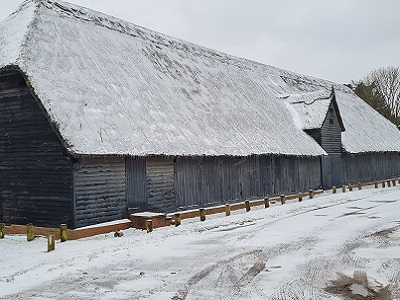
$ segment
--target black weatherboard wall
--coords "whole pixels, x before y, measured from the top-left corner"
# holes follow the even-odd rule
[[[61,223],[65,223],[69,226],[73,226],[72,213],[72,183],[71,162],[61,142],[28,88],[22,75],[17,70],[3,70],[0,74],[0,111],[1,115],[0,122],[0,220],[7,223],[23,224],[30,222],[40,226],[57,226]]]
[[[241,201],[245,199],[259,199],[266,196],[278,195],[282,193],[287,194],[319,188],[321,183],[319,157],[310,157],[275,155],[254,155],[243,157],[206,157],[202,156],[196,157],[177,157],[175,167],[175,182],[177,202],[177,206],[182,208],[222,204],[228,202]]]
[[[345,153],[343,155],[343,177],[344,183],[351,183],[373,181],[378,180],[382,180],[390,178],[396,178],[400,176],[400,153],[396,152],[378,152],[374,153],[359,153],[355,154]]]
[[[266,196],[278,195],[282,193],[288,194],[320,187],[321,183],[320,161],[319,157],[309,157],[277,155],[254,155],[243,157],[223,156],[209,157],[211,156],[163,157],[131,158],[127,159],[127,198],[129,207],[141,210],[172,212],[181,209],[188,209],[203,206],[219,205],[224,203],[242,201],[246,199],[259,199]]]
[[[124,218],[127,210],[126,193],[125,160],[122,156],[118,157],[106,156],[100,157],[90,156],[73,158],[67,151],[58,135],[28,87],[22,75],[16,70],[3,70],[0,75],[0,130],[0,221],[9,224],[21,224],[32,223],[36,226],[56,227],[65,222],[69,228],[74,228]]]
[[[127,205],[125,194],[125,161],[123,157],[83,157],[73,163],[74,184],[74,222],[76,227],[80,227],[90,225],[107,221],[121,219],[126,217]]]

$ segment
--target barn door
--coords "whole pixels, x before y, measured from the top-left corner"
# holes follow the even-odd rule
[[[146,189],[146,159],[143,157],[128,157],[126,161],[126,195],[128,204],[128,208],[133,209],[137,209],[141,211],[147,210]]]
[[[324,156],[321,158],[322,178],[322,183],[323,189],[331,189],[333,185],[334,186],[338,186],[342,184],[342,166],[341,155],[336,155],[330,154],[332,155]]]
[[[160,212],[174,212],[177,208],[176,202],[175,187],[174,164],[173,159],[169,157],[150,157],[146,159],[147,192],[147,202],[148,210]]]

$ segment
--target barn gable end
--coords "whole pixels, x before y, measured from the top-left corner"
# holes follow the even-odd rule
[[[15,223],[24,224],[31,221],[36,225],[57,226],[62,223],[73,226],[72,213],[72,185],[71,162],[63,145],[50,124],[44,113],[29,90],[21,73],[15,70],[3,70],[0,74],[0,189],[0,220],[9,223]]]
[[[321,131],[320,138],[321,136],[320,145],[329,155],[321,157],[322,187],[328,189],[334,186],[338,186],[343,183],[342,174],[342,132],[344,129],[336,102],[335,98],[333,97],[328,109],[325,119],[320,131]]]

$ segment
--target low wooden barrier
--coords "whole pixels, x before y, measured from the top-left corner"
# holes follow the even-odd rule
[[[228,217],[232,211],[244,209],[250,212],[250,207],[259,206],[270,207],[270,203],[279,202],[283,203],[287,200],[292,200],[297,199],[301,202],[306,195],[311,199],[317,195],[325,192],[322,190],[311,190],[307,193],[301,193],[287,196],[283,195],[271,198],[250,201],[248,200],[238,203],[232,203],[219,206],[185,211],[181,211],[169,214],[144,212],[130,215],[130,220],[125,221],[113,224],[100,224],[88,227],[73,229],[67,229],[65,224],[61,224],[59,228],[50,228],[33,226],[32,224],[24,225],[16,225],[4,226],[4,223],[0,223],[0,238],[4,238],[5,235],[12,234],[27,235],[28,239],[32,241],[32,232],[34,237],[41,236],[53,236],[56,240],[61,239],[61,241],[74,240],[113,232],[117,232],[131,228],[135,228],[145,230],[149,230],[148,220],[151,220],[152,225],[152,229],[168,226],[173,224],[180,225],[182,219],[196,218],[200,217],[205,220],[205,216],[214,214],[223,213]],[[396,186],[396,180],[400,185],[400,178],[380,181],[383,189],[388,182],[387,186]],[[379,181],[358,184],[359,191],[364,186],[373,186],[378,189]],[[342,185],[342,193],[346,192],[346,186]],[[332,194],[336,193],[336,185],[332,189]],[[348,184],[349,190],[352,191],[352,185]]]
[[[89,237],[100,234],[105,234],[131,228],[131,221],[127,221],[122,223],[100,226],[96,227],[96,226],[84,228],[72,229],[66,229],[67,237],[68,240],[75,240],[83,238]],[[60,228],[48,228],[42,227],[32,226],[33,235],[34,237],[41,236],[48,236],[53,235],[55,239],[60,239],[61,235],[61,231]],[[14,234],[27,235],[27,225],[11,225],[9,226],[5,226],[5,234]]]

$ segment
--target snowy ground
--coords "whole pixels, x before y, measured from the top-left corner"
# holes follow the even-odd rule
[[[24,236],[8,236],[0,242],[0,299],[31,299],[35,300],[60,299],[212,299],[400,299],[400,187],[376,190],[372,188],[344,193],[319,195],[314,199],[301,202],[287,201],[287,205],[273,204],[270,209],[252,208],[251,212],[238,211],[227,217],[221,215],[209,216],[204,223],[194,219],[183,220],[182,226],[158,229],[150,234],[134,229],[126,230],[123,237],[116,238],[111,234],[56,244],[56,251],[47,253],[46,238],[38,238],[28,244]]]

